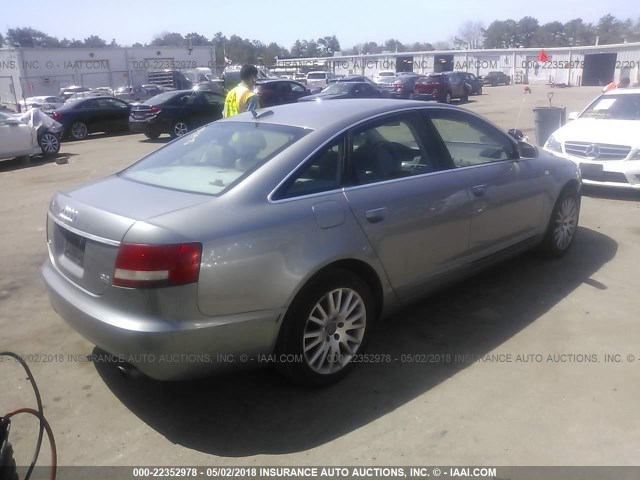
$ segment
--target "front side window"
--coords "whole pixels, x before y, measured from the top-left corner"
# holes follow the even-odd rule
[[[506,160],[517,159],[518,156],[513,144],[506,135],[480,119],[464,113],[449,111],[441,111],[429,114],[433,125],[447,148],[455,167],[464,167]]]
[[[354,131],[351,138],[350,161],[350,168],[354,184],[362,185],[432,172],[438,169],[433,157],[425,147],[419,133],[421,129],[419,117],[411,115],[402,115],[378,121]]]
[[[214,123],[184,136],[151,154],[118,174],[123,178],[154,186],[195,193],[218,195],[238,184],[254,170],[297,141],[310,131],[302,128],[278,125],[232,122],[230,123]]]

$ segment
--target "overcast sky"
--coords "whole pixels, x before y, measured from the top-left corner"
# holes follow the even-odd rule
[[[464,21],[482,21],[486,27],[494,20],[519,19],[525,16],[534,16],[541,24],[552,21],[564,22],[578,17],[587,22],[597,22],[599,18],[610,12],[619,19],[638,18],[640,13],[639,0],[619,0],[615,2],[576,0],[373,0],[356,1],[342,0],[247,0],[243,2],[200,0],[120,0],[79,2],[75,0],[1,0],[0,29],[4,35],[7,28],[30,26],[56,37],[81,40],[95,33],[109,42],[114,37],[119,44],[148,43],[162,32],[199,33],[209,38],[219,31],[228,37],[233,34],[267,43],[274,41],[289,49],[296,39],[314,39],[327,35],[336,35],[344,49],[368,41],[382,42],[393,37],[404,43],[421,42],[434,42],[451,38]]]

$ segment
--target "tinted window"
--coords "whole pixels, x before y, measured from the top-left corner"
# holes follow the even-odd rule
[[[307,74],[307,79],[310,80],[323,80],[327,78],[327,76],[326,74],[322,72],[317,72],[319,73],[311,73]]]
[[[291,83],[291,90],[294,92],[303,92],[306,90],[305,87],[297,83]]]
[[[204,98],[206,102],[206,103],[216,105],[220,104],[224,104],[224,100],[226,100],[221,95],[213,93],[214,92],[203,92]]]
[[[418,117],[411,115],[402,115],[376,122],[366,127],[355,130],[352,136],[350,156],[350,165],[355,184],[359,185],[388,180],[431,172],[437,170],[436,164],[428,153],[419,134],[421,127]]]
[[[443,111],[430,113],[432,122],[443,141],[453,161],[455,167],[463,167],[512,159],[518,158],[513,144],[507,136],[489,124],[473,116],[458,112],[450,112]]]
[[[582,118],[600,118],[626,120],[640,120],[640,94],[631,94],[613,95],[610,94],[602,96],[588,107],[580,116]]]
[[[334,190],[340,188],[341,183],[342,160],[344,153],[344,139],[336,141],[316,155],[308,162],[290,179],[276,196],[277,199],[299,196]]]
[[[155,96],[148,100],[143,103],[145,105],[155,105],[163,103],[180,96],[184,95],[184,92],[178,92],[180,93],[172,92],[166,92]]]
[[[150,185],[189,192],[215,195],[222,193],[241,181],[253,170],[304,136],[308,131],[301,128],[267,124],[261,124],[258,129],[254,123],[230,122],[232,123],[215,123],[186,135],[147,156],[142,160],[120,173],[122,177]]]

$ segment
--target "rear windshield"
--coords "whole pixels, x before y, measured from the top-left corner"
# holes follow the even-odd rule
[[[118,174],[124,178],[146,184],[170,189],[202,194],[218,195],[238,184],[254,170],[303,137],[309,130],[296,127],[278,125],[232,122],[217,122],[182,137],[161,148]]]
[[[430,75],[423,78],[421,78],[420,81],[427,82],[439,82],[443,80],[443,76],[441,75]]]
[[[317,72],[315,73],[311,73],[307,74],[307,79],[314,80],[322,80],[326,79],[326,74],[322,72]]]
[[[392,76],[388,76],[390,77],[386,77],[380,78],[378,83],[394,83],[397,81],[401,81],[398,77]]]
[[[178,92],[172,91],[174,92],[167,92],[159,94],[149,99],[142,104],[145,105],[151,105],[151,106],[163,103],[177,96],[186,94],[183,92]]]

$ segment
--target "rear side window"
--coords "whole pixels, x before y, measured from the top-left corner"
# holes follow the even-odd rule
[[[184,136],[149,155],[119,174],[123,178],[154,186],[195,193],[218,195],[238,184],[254,170],[303,137],[309,131],[301,128],[269,124],[261,124],[234,122],[212,124]]]
[[[328,146],[324,148],[296,172],[275,195],[274,199],[290,198],[335,190],[340,188],[342,184],[342,169],[344,153],[344,136],[333,142]]]

